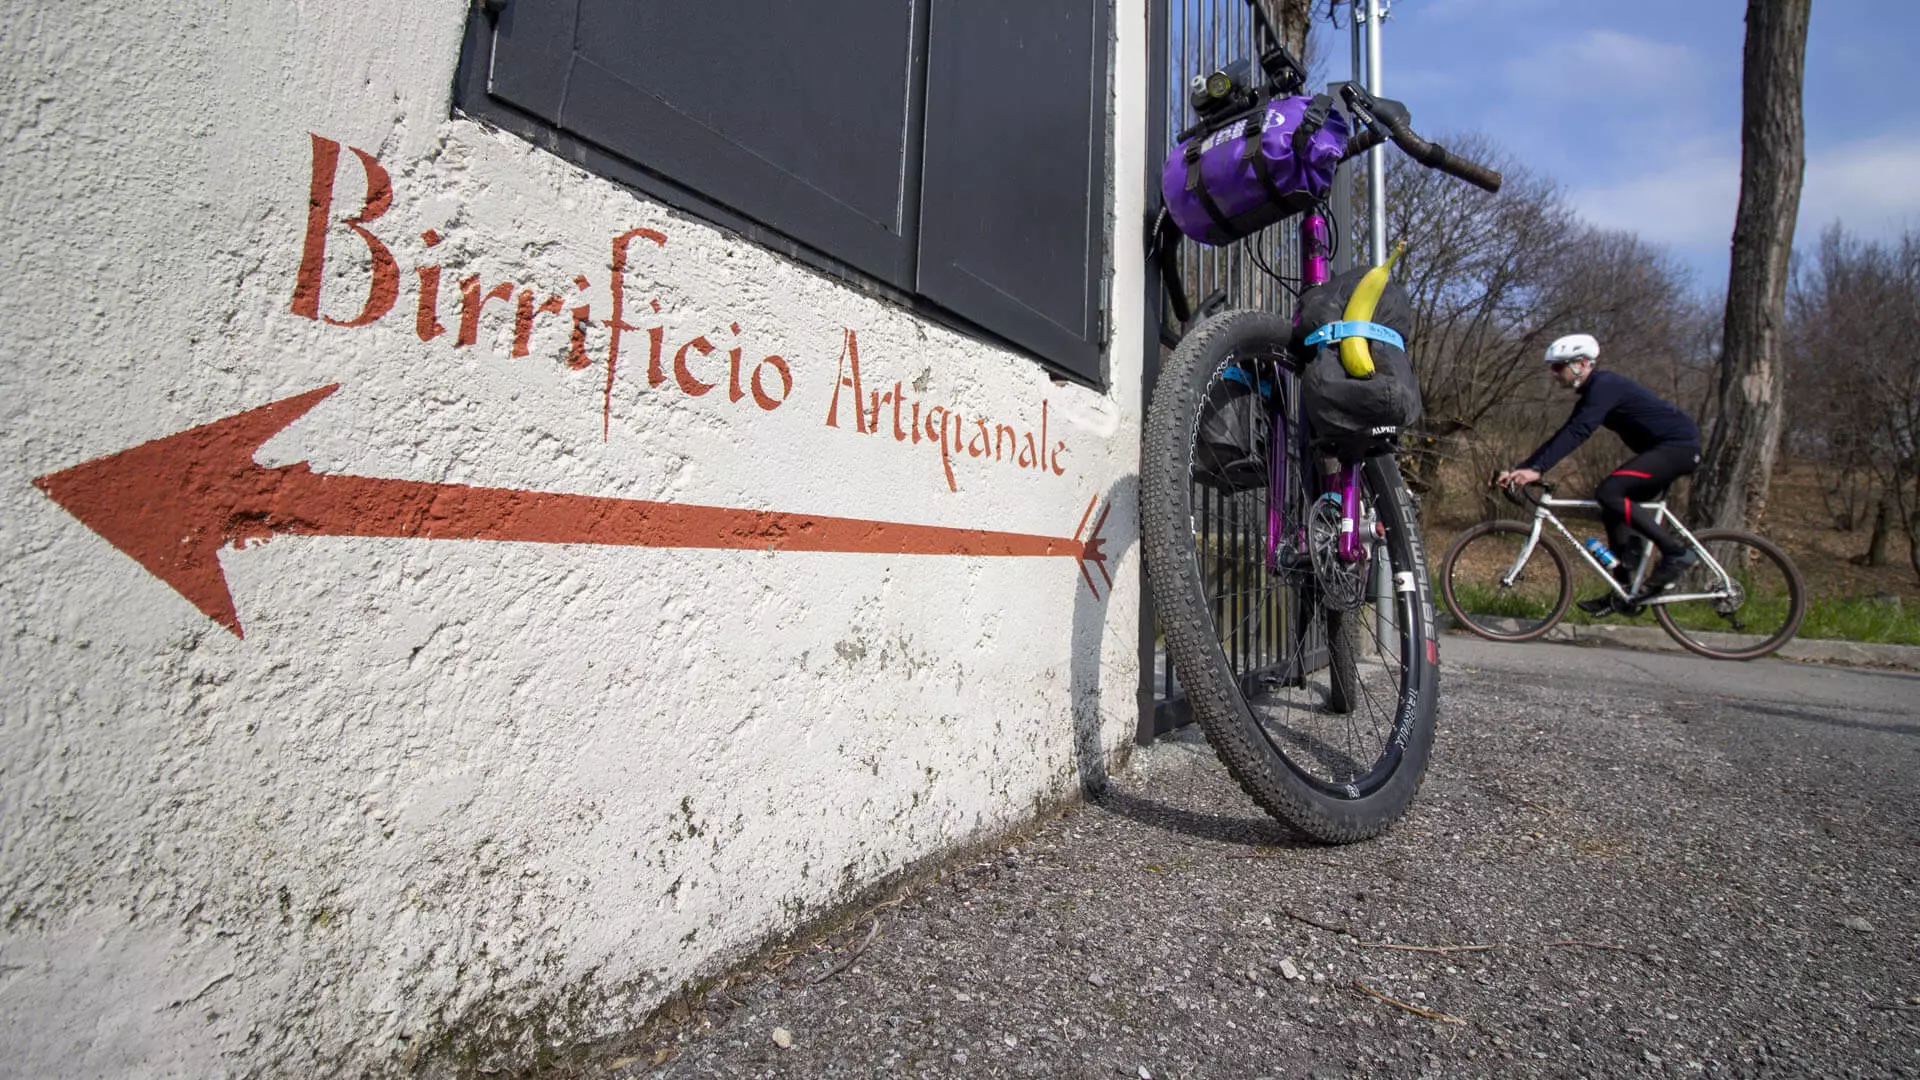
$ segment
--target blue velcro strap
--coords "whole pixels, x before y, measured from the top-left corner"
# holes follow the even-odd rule
[[[1239,383],[1251,390],[1256,388],[1252,377],[1243,369],[1234,365],[1230,365],[1223,369],[1221,373],[1224,378]],[[1271,386],[1266,379],[1261,379],[1257,391],[1264,397],[1271,397]]]
[[[1325,325],[1311,333],[1305,340],[1306,345],[1315,346],[1350,337],[1361,337],[1389,344],[1404,351],[1406,343],[1399,333],[1384,325],[1368,321],[1340,321]]]

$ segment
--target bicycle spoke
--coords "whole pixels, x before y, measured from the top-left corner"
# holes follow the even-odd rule
[[[1356,683],[1360,693],[1369,705],[1369,733],[1374,738],[1379,738],[1379,725],[1380,717],[1392,717],[1392,709],[1381,709],[1379,698],[1375,698],[1375,689],[1369,680],[1360,677]],[[1357,710],[1348,712],[1348,726],[1352,727]],[[1393,700],[1398,702],[1398,685]],[[1375,639],[1375,648],[1379,648],[1379,640]],[[1379,666],[1386,670],[1386,665]],[[1356,736],[1362,733],[1355,731]],[[1379,651],[1375,651],[1375,655],[1379,655]]]
[[[1266,609],[1274,599],[1271,593],[1239,590],[1209,596],[1209,605],[1217,611],[1225,600],[1246,598],[1246,613],[1235,623],[1222,625],[1220,629],[1222,637],[1230,637],[1245,633],[1252,628],[1254,621],[1267,613]]]
[[[1256,707],[1266,736],[1276,749],[1324,782],[1338,785],[1356,782],[1371,770],[1391,738],[1402,692],[1398,642],[1389,647],[1377,630],[1378,612],[1366,605],[1342,615],[1342,622],[1361,620],[1349,630],[1366,654],[1356,658],[1353,686],[1345,709],[1335,709],[1331,700],[1333,672],[1325,667],[1303,687],[1288,686],[1265,694]],[[1324,609],[1316,609],[1286,660],[1289,673],[1297,674],[1314,639],[1333,640],[1331,622]],[[1396,624],[1401,616],[1397,609],[1392,616]]]
[[[1669,633],[1693,651],[1724,658],[1749,659],[1774,651],[1794,634],[1804,609],[1804,587],[1789,559],[1761,538],[1731,530],[1704,530],[1697,538],[1706,557],[1681,575],[1667,601],[1656,606],[1656,616]]]
[[[1499,640],[1528,640],[1544,634],[1565,612],[1571,601],[1571,583],[1565,557],[1547,540],[1537,542],[1512,583],[1503,582],[1531,541],[1531,527],[1511,522],[1498,522],[1477,526],[1456,540],[1442,568],[1443,590],[1451,610],[1466,627],[1483,636]]]

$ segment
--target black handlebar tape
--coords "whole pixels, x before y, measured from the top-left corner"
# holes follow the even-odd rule
[[[1392,133],[1393,140],[1412,158],[1423,165],[1447,173],[1492,193],[1497,193],[1503,182],[1503,177],[1497,172],[1478,163],[1451,153],[1441,145],[1429,142],[1403,124],[1395,127]]]
[[[1383,129],[1376,127],[1366,127],[1349,139],[1343,152],[1341,160],[1345,161],[1361,154],[1386,141],[1389,136]]]
[[[1429,153],[1423,163],[1481,188],[1490,193],[1498,193],[1504,179],[1500,173],[1476,162],[1452,153],[1438,144],[1429,144]]]
[[[1342,160],[1350,159],[1390,138],[1413,159],[1424,165],[1447,173],[1492,193],[1498,193],[1504,179],[1497,171],[1447,151],[1444,147],[1429,142],[1412,130],[1410,110],[1399,100],[1373,96],[1351,83],[1341,89],[1351,111],[1371,118],[1363,130],[1348,141]]]

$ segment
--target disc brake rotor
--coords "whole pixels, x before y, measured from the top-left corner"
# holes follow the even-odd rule
[[[1345,563],[1339,559],[1338,552],[1342,530],[1342,506],[1338,495],[1328,494],[1316,502],[1308,515],[1308,538],[1312,559],[1324,606],[1335,611],[1355,610],[1365,601],[1368,572],[1368,562]]]

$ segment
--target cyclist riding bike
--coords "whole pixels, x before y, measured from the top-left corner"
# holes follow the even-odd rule
[[[1534,482],[1583,443],[1599,426],[1614,431],[1634,454],[1599,485],[1595,492],[1611,548],[1620,558],[1613,572],[1624,588],[1630,588],[1645,546],[1637,541],[1636,534],[1660,549],[1663,559],[1628,602],[1625,611],[1668,588],[1698,559],[1691,548],[1658,523],[1656,514],[1644,505],[1659,498],[1674,481],[1699,467],[1701,447],[1699,428],[1687,413],[1624,375],[1595,369],[1601,348],[1593,335],[1575,334],[1559,338],[1548,347],[1544,358],[1556,382],[1579,395],[1567,422],[1524,461],[1494,478],[1498,486],[1515,487]],[[1620,609],[1612,591],[1578,604],[1588,615],[1601,616]]]

